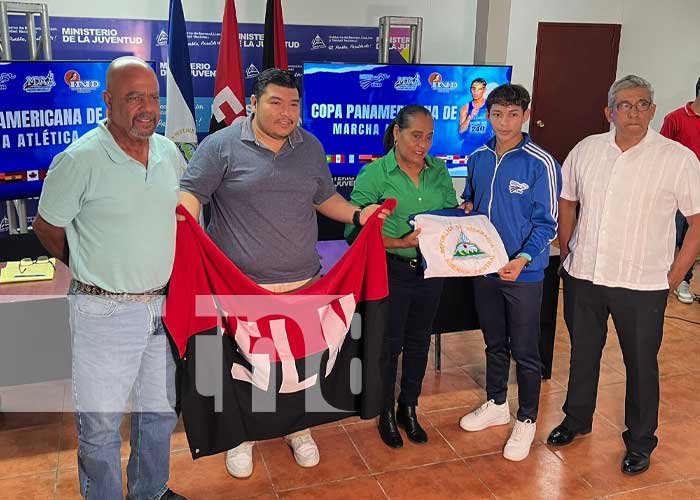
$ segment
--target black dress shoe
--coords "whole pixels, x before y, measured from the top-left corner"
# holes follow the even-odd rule
[[[183,496],[178,494],[169,489],[161,496],[160,500],[188,500]]]
[[[628,451],[622,461],[621,468],[622,472],[629,475],[634,475],[643,473],[650,467],[650,455],[646,453],[630,451]]]
[[[578,435],[582,435],[590,433],[590,430],[582,431],[575,431],[571,430],[563,424],[561,424],[553,429],[549,435],[547,440],[547,444],[555,446],[564,446],[570,444],[574,439]]]
[[[392,410],[384,410],[380,413],[378,427],[380,436],[383,442],[390,447],[397,449],[403,447],[403,441],[398,429],[396,420],[393,408]]]
[[[408,438],[413,442],[421,444],[428,442],[428,437],[426,432],[419,424],[417,419],[415,406],[404,406],[399,404],[396,418],[397,424],[405,430]]]

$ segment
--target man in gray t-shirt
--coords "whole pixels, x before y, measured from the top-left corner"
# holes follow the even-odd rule
[[[207,137],[196,151],[181,182],[180,202],[194,217],[198,217],[202,204],[210,203],[212,216],[205,230],[220,249],[251,279],[273,292],[286,292],[304,287],[319,274],[320,263],[316,248],[317,234],[316,211],[338,222],[363,224],[379,206],[370,205],[362,209],[351,204],[335,191],[322,145],[313,135],[299,127],[300,98],[294,73],[272,68],[261,72],[254,83],[251,103],[253,114],[244,121],[234,124]],[[293,450],[296,462],[303,467],[317,466],[320,456],[316,445],[308,429],[287,436],[286,440]],[[249,477],[252,473],[252,442],[246,442],[228,451],[226,463],[229,473],[235,477]]]

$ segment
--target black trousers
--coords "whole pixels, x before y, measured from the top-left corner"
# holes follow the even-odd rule
[[[406,262],[388,259],[387,264],[388,270],[390,314],[390,328],[385,347],[389,353],[389,359],[385,381],[385,409],[393,409],[395,402],[395,388],[399,355],[403,354],[402,358],[401,391],[397,401],[401,404],[412,406],[417,405],[426,368],[433,322],[438,309],[443,286],[443,279],[439,278],[424,279],[422,269],[412,267]]]
[[[612,316],[622,352],[626,371],[625,422],[627,429],[622,436],[628,451],[651,453],[659,441],[654,435],[658,425],[659,391],[659,374],[657,356],[662,341],[665,308],[667,304],[668,290],[642,291],[596,285],[589,281],[577,279],[564,272],[564,314],[571,341],[571,359],[567,398],[563,408],[566,415],[564,423],[570,430],[587,431],[591,429],[596,402],[601,356],[606,341],[608,316]]]
[[[530,283],[504,281],[498,278],[478,277],[474,281],[475,303],[486,346],[486,381],[487,399],[493,399],[496,404],[503,404],[506,400],[511,356],[515,360],[518,386],[519,407],[517,417],[521,422],[530,419],[533,423],[537,419],[542,370],[539,349],[540,315],[542,296],[542,281]]]

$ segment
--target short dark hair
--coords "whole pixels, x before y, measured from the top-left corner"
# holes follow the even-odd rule
[[[490,111],[492,106],[496,104],[504,106],[516,105],[521,107],[523,112],[527,110],[531,101],[530,95],[526,88],[518,84],[507,83],[499,86],[490,92],[486,101],[487,110]]]
[[[424,106],[417,104],[411,104],[402,108],[388,126],[383,137],[383,146],[387,152],[391,150],[394,144],[394,139],[393,134],[394,126],[398,126],[400,129],[404,129],[410,126],[409,120],[418,114],[422,114],[432,118],[431,112]]]
[[[281,87],[299,89],[296,77],[292,71],[284,70],[277,68],[268,68],[259,73],[253,82],[252,95],[255,95],[258,99],[264,93],[266,88],[270,83]]]
[[[700,78],[698,78],[698,80],[696,84],[696,97],[700,97]]]
[[[487,82],[484,78],[480,77],[473,79],[470,85],[470,87],[473,86],[474,83],[480,83],[486,87],[487,83]]]

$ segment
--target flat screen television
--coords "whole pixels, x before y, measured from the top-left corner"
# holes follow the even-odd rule
[[[492,131],[487,119],[485,105],[476,111],[464,130],[460,131],[460,114],[467,116],[474,111],[470,101],[482,91],[485,96],[496,87],[511,80],[512,66],[409,65],[318,63],[308,62],[303,65],[303,126],[317,137],[324,146],[332,174],[337,177],[356,176],[363,164],[385,154],[382,141],[386,127],[402,107],[409,104],[420,104],[429,108],[434,118],[435,130],[432,148],[430,154],[445,160],[452,176],[457,177],[466,176],[466,161],[469,155],[491,137]]]
[[[105,90],[105,75],[110,61],[11,61],[0,63],[0,200],[29,198],[39,196],[47,170],[54,156],[95,126],[107,115],[101,93]]]

